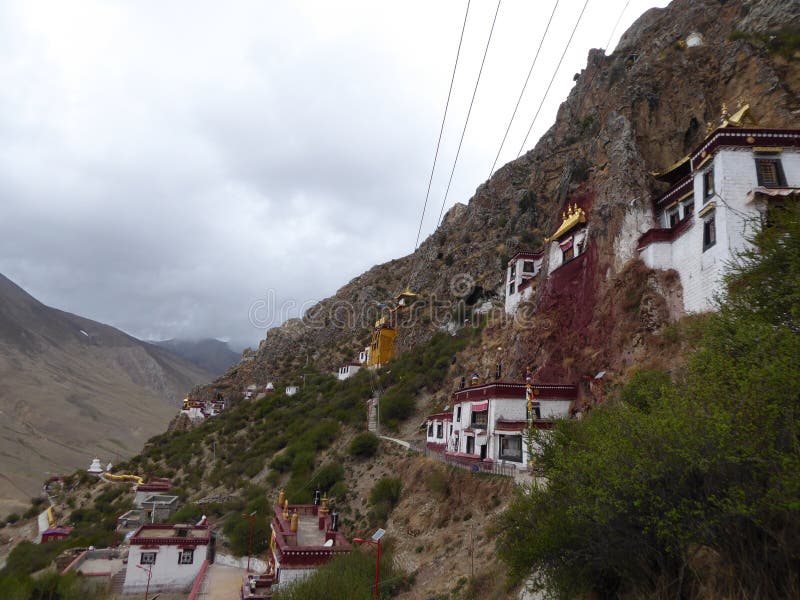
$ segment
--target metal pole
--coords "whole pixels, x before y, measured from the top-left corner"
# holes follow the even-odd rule
[[[149,590],[149,586],[151,578],[152,570],[152,565],[151,565],[148,570],[148,577],[146,586],[145,599],[143,600],[148,600]]]
[[[376,569],[375,576],[374,599],[377,600],[378,598],[379,574],[380,567],[381,549],[382,548],[380,539],[377,543],[377,548]]]
[[[252,541],[254,526],[254,517],[251,516],[249,520],[250,520],[250,530],[248,548],[248,556],[247,569],[247,573],[250,573],[250,566],[252,546]]]

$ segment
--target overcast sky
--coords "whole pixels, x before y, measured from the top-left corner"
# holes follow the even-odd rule
[[[257,344],[265,332],[249,323],[250,306],[274,291],[277,301],[293,300],[300,304],[325,297],[370,266],[412,252],[466,5],[466,1],[342,1],[267,2],[59,1],[0,1],[0,271],[46,304],[116,326],[142,339],[208,336],[229,339],[235,347]],[[447,205],[468,200],[478,185],[485,181],[555,0],[503,0]],[[496,5],[495,0],[472,0],[439,163],[422,237],[434,229]],[[592,47],[604,47],[626,0],[591,0],[527,145],[528,150],[549,126]],[[499,165],[515,158],[584,0],[561,0]],[[645,10],[665,1],[631,0],[609,45]]]

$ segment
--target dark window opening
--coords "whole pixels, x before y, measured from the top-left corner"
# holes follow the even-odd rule
[[[477,427],[486,428],[488,421],[488,410],[477,412],[471,412],[471,425]]]
[[[428,428],[428,434],[427,432],[428,437],[433,437],[434,427],[433,423],[429,423]]]
[[[703,251],[715,245],[716,241],[715,221],[715,217],[712,216],[704,221],[703,228]]]
[[[509,295],[513,295],[515,292],[515,284],[513,281],[509,286]]]
[[[516,277],[516,262],[513,262],[510,268],[510,278],[512,279]]]
[[[535,261],[524,261],[523,266],[523,272],[532,273],[535,271],[534,262]]]
[[[687,219],[693,215],[694,209],[694,196],[690,196],[681,203],[683,208],[683,214],[682,218],[683,220]]]
[[[461,406],[459,406],[457,407],[456,416],[456,420],[457,422],[461,422]]]
[[[679,220],[679,215],[677,209],[676,209],[668,213],[668,227],[670,228],[674,227],[678,224]]]
[[[769,188],[776,187],[785,187],[786,183],[780,159],[774,159],[756,158],[756,164],[758,183],[761,186]]]
[[[708,169],[703,175],[703,192],[704,202],[713,197],[715,193],[714,184],[714,173],[713,169]]]
[[[193,555],[194,549],[184,549],[179,553],[179,557],[178,564],[184,565],[188,565],[193,564]]]
[[[157,553],[155,552],[142,552],[140,558],[140,564],[145,565],[153,565],[156,563],[156,559]]]
[[[437,424],[437,427],[436,438],[440,439],[444,437],[443,426],[442,424]]]
[[[568,249],[564,250],[563,253],[562,259],[564,263],[565,263],[574,258],[575,254],[575,250],[574,245],[571,245]]]
[[[508,460],[516,462],[522,462],[522,440],[521,436],[507,436],[501,435],[499,441],[499,451],[498,458],[504,460]]]
[[[466,447],[466,453],[469,454],[474,454],[475,439],[471,436],[467,436]]]

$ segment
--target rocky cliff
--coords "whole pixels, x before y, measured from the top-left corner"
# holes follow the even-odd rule
[[[442,225],[411,255],[373,267],[309,310],[302,320],[292,320],[270,331],[257,350],[217,382],[216,388],[238,389],[241,384],[280,378],[309,361],[318,369],[332,371],[366,344],[379,304],[409,285],[424,298],[417,320],[401,330],[400,349],[414,348],[452,318],[450,303],[461,299],[469,307],[487,301],[502,304],[505,262],[517,249],[539,250],[545,237],[554,232],[567,205],[578,204],[587,212],[589,237],[585,256],[542,283],[516,322],[495,318],[486,335],[505,350],[501,354],[479,350],[466,358],[476,369],[489,371],[499,358],[507,365],[506,372],[520,374],[528,363],[539,367],[542,380],[572,380],[601,369],[621,372],[658,354],[665,327],[681,315],[681,285],[672,274],[648,272],[637,260],[635,245],[639,234],[653,226],[651,199],[661,189],[649,173],[666,168],[704,138],[707,123],[718,120],[721,105],[745,97],[761,126],[796,127],[800,113],[800,72],[796,43],[800,9],[798,0],[675,0],[667,8],[649,10],[625,33],[612,55],[593,49],[573,89],[560,108],[555,123],[530,152],[498,169],[467,203],[451,207]],[[684,41],[693,31],[702,34],[703,45],[688,48]]]

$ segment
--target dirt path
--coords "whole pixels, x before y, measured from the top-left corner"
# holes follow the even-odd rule
[[[208,600],[238,600],[243,579],[246,574],[246,570],[233,567],[211,564],[208,568],[197,599]]]

